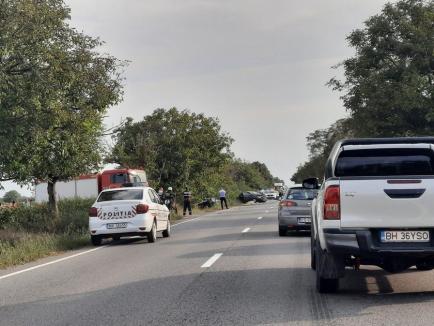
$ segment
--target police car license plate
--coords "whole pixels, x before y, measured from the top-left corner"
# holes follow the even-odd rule
[[[128,223],[124,222],[125,223],[108,223],[107,225],[107,229],[111,229],[126,228]]]
[[[415,230],[413,231],[396,231],[390,230],[392,231],[380,231],[380,236],[381,242],[429,242],[430,240],[430,232],[428,231]]]

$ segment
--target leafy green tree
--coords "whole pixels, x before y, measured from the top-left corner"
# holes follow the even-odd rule
[[[355,49],[355,55],[337,66],[344,68],[344,80],[331,79],[329,84],[333,89],[344,93],[342,99],[350,117],[336,123],[329,128],[311,133],[308,138],[309,160],[298,168],[291,180],[299,182],[306,177],[313,176],[322,177],[325,162],[334,143],[340,139],[350,137],[384,137],[434,135],[434,1],[414,0],[403,0],[385,5],[381,13],[370,17],[365,23],[364,28],[353,31],[347,38],[349,45]]]
[[[51,212],[57,218],[58,212],[55,188],[55,183],[96,169],[100,163],[102,122],[108,107],[119,102],[122,94],[120,68],[124,63],[108,55],[101,55],[96,51],[101,44],[100,40],[84,35],[69,26],[70,12],[62,0],[8,0],[0,2],[0,139],[3,148],[0,154],[0,180],[11,179],[22,183],[36,180],[48,181],[49,204]]]
[[[196,184],[197,186],[212,172],[220,169],[230,157],[229,150],[232,139],[222,131],[218,119],[207,117],[203,114],[192,113],[186,110],[180,111],[174,107],[168,110],[157,109],[150,115],[144,117],[142,121],[136,122],[128,118],[126,124],[117,130],[114,138],[115,144],[110,155],[106,160],[110,162],[118,163],[125,167],[144,168],[147,172],[149,178],[154,186],[174,187],[180,191],[186,186],[191,187]]]
[[[21,199],[21,195],[15,190],[11,190],[7,192],[6,192],[3,197],[3,201],[7,203],[17,202]]]
[[[342,63],[345,73],[345,81],[332,79],[329,84],[335,89],[345,93],[342,97],[345,106],[354,122],[353,127],[354,135],[364,137],[434,135],[434,1],[414,0],[402,0],[395,3],[386,4],[381,14],[370,17],[365,23],[365,28],[353,31],[347,38],[349,45],[356,50],[355,55]]]
[[[320,129],[310,133],[307,139],[307,144],[309,151],[309,157],[308,161],[298,167],[296,173],[291,178],[292,182],[300,183],[305,179],[311,177],[316,177],[320,179],[323,177],[325,164],[332,149],[335,143],[340,140],[346,138],[351,138],[353,135],[353,122],[351,118],[345,118],[337,121],[327,129]]]

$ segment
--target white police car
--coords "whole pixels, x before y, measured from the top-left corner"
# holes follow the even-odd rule
[[[116,240],[126,236],[146,236],[149,242],[155,242],[157,237],[157,232],[162,231],[163,237],[170,237],[170,223],[169,210],[161,201],[155,190],[149,187],[129,187],[123,188],[108,189],[101,192],[89,211],[89,227],[92,243],[97,246],[101,244],[103,238],[112,238]]]

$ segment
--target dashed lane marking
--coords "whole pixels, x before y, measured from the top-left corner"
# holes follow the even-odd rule
[[[208,268],[212,266],[223,254],[224,253],[216,253],[204,263],[201,267],[202,268]]]

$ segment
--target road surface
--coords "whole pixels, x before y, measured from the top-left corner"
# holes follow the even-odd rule
[[[0,325],[220,325],[381,325],[432,325],[434,318],[434,272],[420,272],[413,270],[407,273],[391,275],[376,268],[362,267],[362,271],[349,271],[347,276],[341,283],[341,293],[331,295],[320,295],[315,292],[314,274],[309,267],[310,255],[309,236],[302,234],[279,238],[276,225],[277,202],[262,203],[213,213],[174,226],[172,237],[168,239],[159,238],[155,244],[150,244],[145,240],[122,240],[89,252],[89,248],[46,259],[13,269],[0,271]]]

